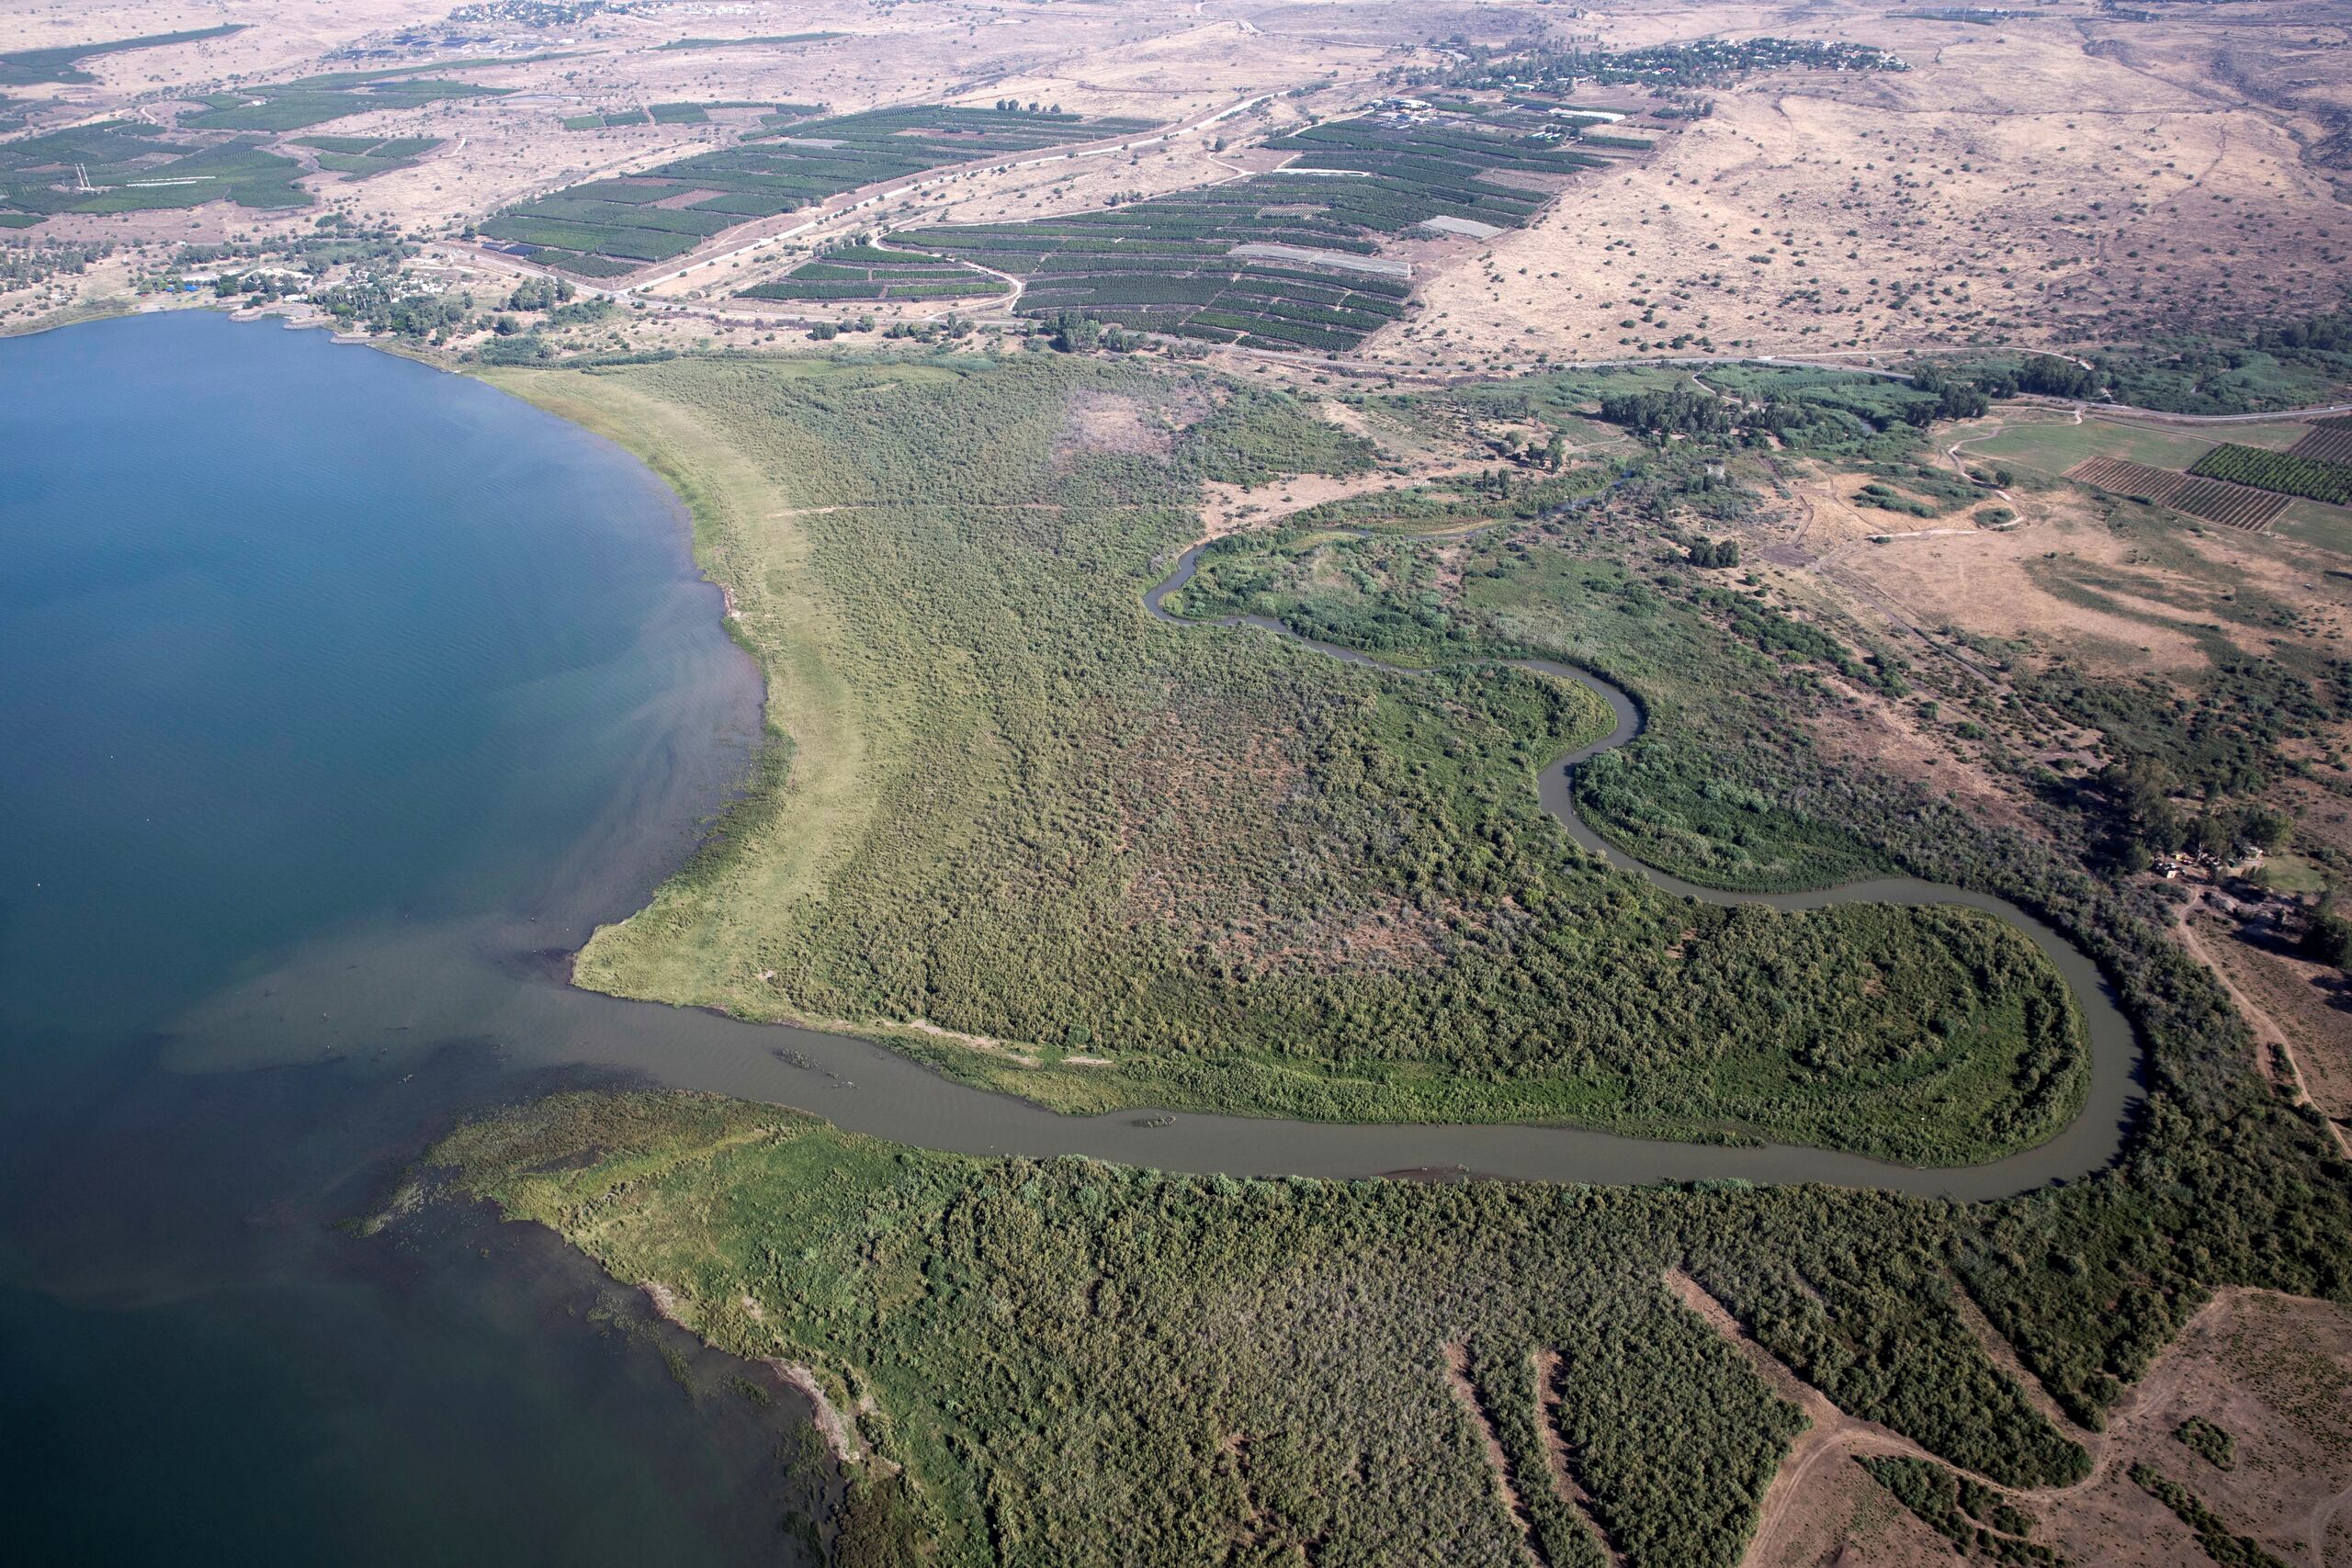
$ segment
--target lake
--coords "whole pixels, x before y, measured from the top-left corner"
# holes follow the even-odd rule
[[[2087,959],[1999,901],[1901,880],[1771,900],[1795,908],[1844,898],[1966,901],[2020,922],[2085,1002],[2096,1058],[2087,1114],[2049,1144],[1985,1167],[1919,1171],[1819,1149],[1636,1141],[1568,1127],[1340,1126],[1143,1111],[1078,1119],[962,1087],[873,1043],[582,993],[567,985],[568,953],[684,860],[750,763],[761,720],[757,672],[724,636],[718,591],[697,578],[676,500],[625,452],[484,385],[309,333],[188,310],[0,342],[0,1461],[23,1496],[11,1540],[30,1561],[678,1563],[790,1561],[789,1518],[822,1507],[800,1400],[769,1373],[700,1348],[546,1233],[436,1204],[371,1237],[355,1233],[423,1148],[461,1117],[561,1084],[637,1081],[712,1089],[810,1108],[852,1130],[970,1154],[1084,1155],[1188,1171],[1350,1177],[1450,1168],[1555,1181],[1818,1180],[1977,1199],[2080,1176],[2111,1159],[2132,1111],[2134,1042]],[[1580,835],[1556,768],[1541,781],[1546,807]]]
[[[720,633],[717,591],[696,581],[675,500],[626,454],[485,387],[308,333],[191,311],[0,342],[0,1462],[11,1479],[11,1548],[23,1561],[729,1562],[777,1558],[785,1515],[809,1501],[776,1461],[798,1427],[789,1395],[762,1407],[551,1236],[452,1209],[368,1240],[335,1227],[369,1209],[424,1141],[460,1114],[548,1080],[540,1064],[500,1048],[490,996],[514,986],[517,954],[575,942],[589,923],[624,911],[683,856],[744,765],[759,714],[757,676]],[[662,1350],[715,1390],[692,1398]]]

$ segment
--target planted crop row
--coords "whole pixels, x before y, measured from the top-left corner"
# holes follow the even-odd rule
[[[2233,444],[2223,444],[2204,454],[2188,470],[2194,476],[2225,480],[2266,491],[2340,505],[2352,503],[2352,464],[2318,459],[2292,452],[2277,452]]]
[[[580,130],[635,127],[650,123],[649,117],[644,110],[631,109],[609,114],[591,113],[566,117],[560,121],[564,130]]]
[[[523,217],[507,217],[482,225],[482,231],[493,237],[540,246],[644,262],[665,259],[692,250],[700,237],[649,227],[619,228]]]
[[[592,255],[629,262],[664,260],[693,247],[675,243],[677,235],[709,236],[750,219],[779,214],[855,189],[998,153],[1021,153],[1148,129],[1133,120],[1090,120],[1075,115],[932,107],[899,107],[812,121],[797,118],[808,106],[786,105],[767,118],[774,127],[762,139],[720,151],[704,152],[627,178],[593,180],[512,209],[483,227],[494,238],[547,245],[569,254],[542,257],[550,264],[592,276],[612,276],[610,269],[578,266],[571,256]],[[741,104],[653,105],[650,118],[666,124],[705,119],[709,107],[759,107]],[[617,117],[597,116],[595,124],[616,123]]]
[[[2352,419],[2337,418],[2321,421],[2290,449],[2290,455],[2317,461],[2335,463],[2352,463]]]
[[[1382,239],[1442,216],[1510,228],[1532,220],[1547,199],[1540,191],[1491,182],[1497,170],[1564,175],[1607,161],[1561,148],[1546,136],[1487,136],[1447,123],[1398,127],[1362,120],[1313,127],[1266,145],[1300,155],[1297,167],[1105,210],[1022,222],[935,227],[893,233],[891,243],[947,257],[974,256],[1025,280],[1020,312],[1035,317],[1069,312],[1215,341],[1343,353],[1401,314],[1411,288],[1406,279],[1258,265],[1233,254],[1242,246],[1282,245],[1290,253],[1374,256]]]

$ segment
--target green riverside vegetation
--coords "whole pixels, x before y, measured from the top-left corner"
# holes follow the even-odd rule
[[[2089,1461],[1978,1338],[1972,1302],[2067,1417],[2091,1428],[2217,1285],[2352,1299],[2352,1174],[2318,1119],[2272,1094],[2218,985],[2177,949],[2158,899],[1916,787],[1812,755],[1794,728],[1817,682],[1900,680],[1893,663],[1740,595],[1652,510],[1719,505],[1707,469],[1656,452],[1592,508],[1533,481],[1345,508],[1346,526],[1389,533],[1320,577],[1234,546],[1264,591],[1375,629],[1431,664],[1509,645],[1603,659],[1651,708],[1655,776],[1711,805],[1741,778],[1772,808],[1726,865],[1764,879],[1882,862],[2028,904],[2097,958],[2145,1040],[2147,1104],[2113,1168],[2018,1198],[1966,1205],[1845,1189],[1250,1180],[926,1152],[842,1132],[801,1112],[690,1094],[567,1094],[460,1129],[430,1156],[460,1190],[554,1227],[621,1280],[659,1283],[680,1319],[726,1349],[808,1366],[857,1456],[831,1545],[844,1563],[1042,1562],[1399,1563],[1732,1564],[1802,1416],[1667,1285],[1676,1269],[1721,1303],[1759,1347],[1850,1413],[1905,1433],[1951,1469],[1898,1461],[1879,1478],[1980,1557],[2040,1561],[2013,1500],[2082,1479]],[[1389,675],[1338,665],[1250,631],[1160,626],[1134,604],[1192,528],[1186,477],[1250,478],[1350,461],[1349,440],[1276,399],[1236,392],[1204,417],[1202,389],[1131,371],[1024,359],[1012,365],[673,363],[596,376],[501,372],[502,382],[635,443],[693,503],[699,548],[771,678],[771,775],[650,911],[592,944],[582,976],[768,1016],[804,987],[962,1019],[1008,1006],[958,966],[1031,963],[1003,943],[1062,944],[1042,1006],[1119,992],[1122,930],[1206,931],[1140,989],[1147,1003],[1322,988],[1341,1019],[1359,975],[1454,973],[1480,951],[1346,947],[1384,865],[1421,865],[1430,895],[1479,910],[1454,826],[1544,868],[1511,896],[1534,930],[1575,931],[1589,988],[1618,985],[1609,935],[1652,918],[1645,887],[1591,870],[1526,817],[1530,759],[1590,730],[1591,716],[1527,678],[1456,668]],[[1114,1083],[1169,1060],[1253,1065],[1136,1040],[1073,1014],[1051,1070],[956,1047],[1006,1082],[1093,1082],[1066,1057],[1108,1051]],[[1076,397],[1133,399],[1146,440],[1086,450],[1065,417]],[[1428,570],[1396,558],[1402,535],[1482,508],[1510,529],[1417,547],[1465,553]],[[1704,689],[1708,656],[1756,714],[1740,749],[1675,744],[1738,711]],[[2143,1478],[2222,1561],[2256,1561],[2185,1487]],[[1397,759],[1330,834],[1319,769],[1377,762]],[[1959,934],[1894,926],[1882,953],[1912,964]],[[886,920],[891,905],[842,897],[866,886],[955,903]],[[1082,920],[1116,889],[1159,888],[1142,916]],[[1107,736],[1135,738],[1107,774],[1074,765]],[[1323,906],[1265,908],[1266,890],[1305,878]],[[1824,951],[1846,962],[1866,928],[1822,924]],[[1630,808],[1610,829],[1642,844],[1646,816]],[[1703,1043],[1678,1033],[1659,1072]],[[1420,583],[1454,619],[1428,625]]]
[[[1189,538],[1199,482],[1363,465],[1362,446],[1284,399],[1181,377],[1033,355],[916,363],[691,361],[509,383],[633,437],[695,503],[706,561],[734,597],[738,630],[769,672],[776,735],[765,774],[706,852],[636,918],[596,933],[577,962],[582,983],[619,994],[876,1032],[958,1077],[1074,1111],[1154,1104],[1339,1120],[1564,1121],[1657,1136],[1779,1138],[1933,1165],[1992,1158],[2050,1136],[2081,1102],[2087,1052],[2065,987],[2022,935],[1973,911],[1860,905],[1805,914],[1691,906],[1577,851],[1535,801],[1537,769],[1610,728],[1606,709],[1582,687],[1487,663],[1397,676],[1340,664],[1247,630],[1172,628],[1147,618],[1139,598]],[[1125,405],[1159,450],[1089,449],[1074,432],[1079,403]],[[1771,646],[1796,631],[1735,621],[1736,633]],[[1883,863],[1823,832],[1851,865]]]

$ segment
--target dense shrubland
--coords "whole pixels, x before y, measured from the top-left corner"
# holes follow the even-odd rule
[[[1803,915],[1688,906],[1577,852],[1535,803],[1532,774],[1610,723],[1583,688],[1490,663],[1404,678],[1341,665],[1245,630],[1169,628],[1144,616],[1139,597],[1190,534],[1194,477],[1238,481],[1366,464],[1363,445],[1278,396],[1234,389],[1204,416],[1170,419],[1165,399],[1202,405],[1200,388],[1143,371],[1024,355],[1013,360],[812,368],[716,360],[629,369],[627,385],[678,407],[767,470],[797,514],[789,530],[837,636],[776,618],[752,639],[779,678],[800,681],[810,660],[839,682],[861,819],[826,835],[795,809],[793,776],[741,809],[720,845],[628,924],[599,934],[580,960],[583,980],[624,993],[721,1006],[752,1017],[928,1022],[1028,1047],[1046,1066],[941,1042],[919,1047],[953,1073],[1071,1108],[1168,1103],[1340,1119],[1563,1120],[1684,1136],[1759,1134],[1931,1163],[1974,1160],[2045,1138],[2079,1103],[2085,1048],[2063,986],[2019,935],[1973,912],[1851,907]],[[1810,629],[1735,599],[1690,617],[1678,658],[1755,662],[1846,656]],[[1163,428],[1165,451],[1081,450],[1068,441],[1070,398],[1125,398]],[[750,528],[719,570],[751,616],[761,616],[763,557],[783,536]],[[1539,511],[1595,480],[1564,475],[1439,502]],[[767,870],[785,852],[823,862],[783,897]]]
[[[2030,906],[2094,955],[2143,1036],[2148,1100],[2115,1168],[2083,1180],[1990,1204],[1954,1205],[1869,1191],[1719,1185],[1675,1190],[1176,1177],[1074,1161],[983,1160],[899,1148],[791,1112],[690,1096],[578,1096],[527,1108],[460,1132],[435,1157],[511,1213],[547,1221],[625,1280],[658,1280],[679,1292],[681,1314],[718,1343],[811,1364],[886,1463],[867,1464],[836,1549],[845,1562],[1507,1562],[1532,1540],[1553,1564],[1733,1563],[1800,1416],[1660,1284],[1681,1268],[1731,1310],[1758,1341],[1850,1412],[1908,1434],[1964,1473],[1907,1461],[1872,1468],[1913,1508],[1983,1557],[2039,1560],[1987,1483],[2060,1485],[2080,1476],[2084,1452],[2001,1371],[1970,1328],[1964,1292],[2075,1420],[2092,1426],[2218,1284],[2352,1297],[2352,1174],[2313,1115],[2289,1108],[2248,1070],[2249,1043],[2220,991],[2168,939],[2166,910],[2130,885],[2090,875],[2064,841],[2029,840],[1895,778],[1862,773],[1814,754],[1798,722],[1833,681],[1894,682],[1903,677],[1847,637],[1698,577],[1680,547],[1662,548],[1656,476],[1613,480],[1608,507],[1476,486],[1351,504],[1268,539],[1227,547],[1204,570],[1193,611],[1341,606],[1439,663],[1470,652],[1548,650],[1620,681],[1645,699],[1652,726],[1596,819],[1644,854],[1717,878],[1766,881],[1898,865]],[[1171,849],[1167,887],[1196,897],[1313,869],[1338,903],[1381,864],[1419,865],[1474,908],[1483,886],[1566,930],[1588,985],[1610,982],[1615,931],[1645,925],[1646,895],[1552,864],[1547,877],[1508,879],[1555,853],[1525,806],[1524,769],[1565,736],[1590,733],[1535,677],[1454,669],[1379,678],[1291,653],[1249,633],[1168,633],[1125,607],[1190,529],[1180,509],[1072,506],[1077,479],[1151,492],[1165,470],[1135,457],[1094,470],[1035,444],[1051,420],[908,389],[954,386],[916,365],[796,384],[705,366],[631,374],[743,440],[799,505],[928,494],[903,420],[927,433],[924,454],[957,477],[956,504],[864,505],[813,520],[808,568],[832,551],[858,564],[838,589],[851,605],[907,604],[902,621],[867,607],[876,751],[915,734],[927,790],[978,773],[991,831],[1046,868],[1048,886],[1087,888],[1102,863],[1067,852],[1088,800],[1151,800],[1114,819]],[[1354,969],[1343,977],[1228,948],[1223,962],[1253,1010],[1267,997],[1342,996],[1369,1021],[1388,1017],[1424,975]],[[1064,750],[1031,743],[1034,706],[1089,745],[1090,682],[1118,676],[1129,656],[1150,672],[1117,689],[1138,734],[1153,738],[1090,793]],[[1252,795],[1232,817],[1218,797],[1275,776],[1294,787],[1362,774],[1388,807],[1368,818],[1308,815],[1306,837]],[[882,770],[878,819],[894,825],[860,874],[904,875],[893,855],[945,854],[960,875],[1002,864],[901,813],[924,799]],[[775,571],[702,495],[703,543],[776,670],[757,592]],[[1036,898],[1010,881],[907,882],[900,889],[967,886],[952,931],[973,961],[995,962],[989,922]],[[720,846],[650,922],[669,940],[707,941],[695,901],[729,894],[745,850]],[[1163,460],[1196,471],[1283,471],[1280,443],[1220,437],[1221,458],[1181,440]],[[1971,928],[1894,923],[1838,928],[1838,942],[1966,951]],[[1505,1511],[1471,1414],[1453,1396],[1457,1364],[1519,1489],[1528,1531]],[[1414,544],[1396,536],[1485,506],[1510,525],[1468,541]],[[793,802],[783,766],[729,826],[744,843]],[[1441,581],[1453,619],[1413,640],[1411,606]],[[1732,953],[1766,954],[1786,924],[1726,927]],[[920,569],[969,548],[989,564],[947,576],[951,595]],[[1376,838],[1360,862],[1323,824],[1428,836]],[[803,937],[794,976],[824,976],[838,950]],[[1551,1488],[1550,1442],[1590,1503],[1578,1506]],[[1537,886],[1599,899],[1559,911],[1518,902]],[[1472,821],[1483,861],[1459,855],[1448,824]],[[952,705],[980,667],[1001,697]],[[2165,1500],[2205,1530],[2201,1504],[2168,1482]],[[1514,932],[1514,975],[1544,950]],[[1184,716],[1201,713],[1214,746],[1193,742]],[[1153,919],[1207,918],[1172,900]]]

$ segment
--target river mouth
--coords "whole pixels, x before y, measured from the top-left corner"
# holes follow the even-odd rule
[[[814,1497],[775,1462],[799,1416],[787,1394],[757,1420],[680,1393],[643,1341],[594,1327],[616,1310],[595,1279],[554,1266],[492,1227],[366,1239],[335,1228],[379,1201],[407,1159],[455,1120],[558,1083],[649,1081],[785,1103],[887,1140],[978,1155],[1080,1156],[1203,1173],[1370,1178],[1411,1170],[1566,1182],[1821,1181],[1958,1199],[1996,1197],[2098,1169],[2119,1148],[2129,1111],[2132,1040],[2086,960],[2050,936],[2094,1032],[2091,1108],[2056,1140],[1995,1166],[1919,1170],[1812,1148],[1668,1144],[1536,1125],[1344,1125],[1136,1111],[1082,1119],[964,1086],[876,1043],[597,996],[569,986],[562,956],[680,865],[752,761],[762,694],[752,662],[724,637],[720,595],[694,570],[682,510],[649,471],[602,441],[484,386],[299,333],[180,312],[0,343],[0,1065],[12,1089],[0,1121],[0,1455],[60,1501],[44,1557],[137,1559],[161,1554],[143,1520],[242,1545],[241,1561],[401,1562],[442,1553],[535,1555],[510,1521],[578,1517],[595,1527],[565,1544],[576,1562],[729,1562],[775,1548],[788,1515]],[[424,1494],[466,1500],[427,1518]]]

